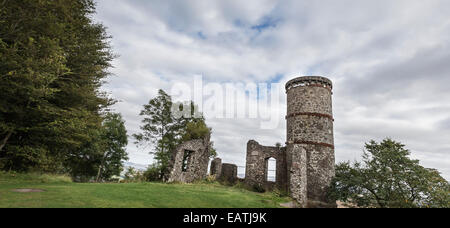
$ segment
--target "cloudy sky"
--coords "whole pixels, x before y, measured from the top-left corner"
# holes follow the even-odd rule
[[[202,75],[205,82],[228,83],[283,83],[299,75],[323,75],[333,80],[335,87],[333,101],[335,121],[335,140],[337,161],[360,159],[365,142],[390,137],[407,145],[415,159],[419,159],[424,166],[439,169],[445,178],[450,179],[450,4],[448,0],[395,0],[360,1],[340,0],[303,1],[239,0],[216,1],[116,0],[98,0],[96,20],[104,24],[113,37],[111,41],[114,50],[119,56],[114,62],[113,75],[104,89],[121,102],[114,107],[126,118],[129,135],[138,132],[141,119],[138,115],[144,104],[161,88],[169,91],[175,82],[192,82],[194,75]],[[245,166],[246,142],[253,138],[266,146],[285,141],[285,106],[280,106],[280,126],[272,130],[260,129],[261,119],[245,118],[222,119],[210,118],[206,121],[213,129],[213,140],[223,161]],[[146,150],[137,149],[131,142],[128,149],[132,163],[149,164],[153,160]]]

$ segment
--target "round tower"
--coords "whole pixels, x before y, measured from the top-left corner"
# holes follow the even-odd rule
[[[324,77],[316,76],[306,76],[293,79],[286,84],[287,100],[287,157],[289,190],[293,198],[294,198],[304,206],[313,207],[328,204],[326,195],[328,188],[335,173],[334,167],[335,163],[333,127],[332,98],[332,90],[333,86],[331,80]]]

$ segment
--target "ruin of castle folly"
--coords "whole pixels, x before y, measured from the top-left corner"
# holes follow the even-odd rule
[[[332,98],[332,92],[333,86],[331,80],[320,76],[305,76],[293,79],[286,84],[287,102],[287,146],[286,155],[288,188],[291,196],[302,205],[313,207],[316,202],[322,204],[327,202],[327,198],[326,194],[331,181],[335,174],[335,161],[333,127]]]

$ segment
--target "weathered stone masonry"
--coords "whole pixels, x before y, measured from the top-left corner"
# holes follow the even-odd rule
[[[222,165],[220,178],[219,176],[218,180],[227,184],[234,184],[238,181],[237,172],[237,166],[238,165],[225,163],[223,164]]]
[[[247,148],[246,183],[250,185],[260,185],[269,190],[272,183],[267,181],[267,160],[274,157],[277,161],[276,168],[276,187],[282,190],[287,190],[291,196],[303,207],[329,206],[326,195],[328,188],[335,173],[334,168],[335,161],[334,148],[332,103],[332,82],[327,78],[315,76],[295,78],[286,84],[287,100],[287,138],[286,147],[264,147],[254,141],[250,141]]]
[[[216,178],[220,177],[222,168],[222,159],[218,158],[216,158],[211,162],[210,171],[210,175],[214,175]]]
[[[328,188],[335,173],[334,167],[335,163],[333,127],[332,98],[332,83],[329,79],[322,77],[301,77],[289,81],[286,86],[287,96],[287,161],[289,189],[291,196],[303,205],[314,206],[328,203],[326,195]]]
[[[172,154],[173,154],[169,168],[170,172],[168,182],[177,182],[190,183],[197,180],[205,179],[207,175],[209,159],[210,157],[210,136],[208,136],[203,139],[199,139],[185,142],[179,145]]]
[[[286,173],[287,169],[286,164],[286,148],[282,147],[268,147],[260,145],[258,142],[251,140],[253,141],[248,142],[247,149],[247,158],[245,182],[248,185],[253,186],[257,186],[263,188],[267,190],[272,190],[274,187],[285,190],[287,189],[287,177]],[[268,162],[270,158],[276,159],[276,182],[274,183],[266,181],[267,179]]]

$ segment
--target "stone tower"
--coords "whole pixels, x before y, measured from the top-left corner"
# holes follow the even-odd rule
[[[286,84],[287,100],[287,143],[286,154],[287,176],[287,184],[290,195],[302,205],[309,207],[317,207],[330,206],[327,201],[326,192],[335,173],[334,167],[335,163],[333,125],[332,100],[332,82],[327,78],[316,76],[306,76],[293,79]]]

